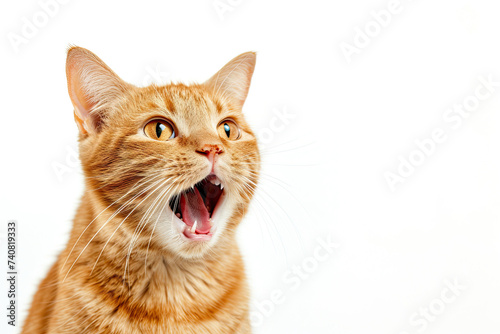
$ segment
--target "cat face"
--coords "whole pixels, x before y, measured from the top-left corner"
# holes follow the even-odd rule
[[[257,184],[260,162],[256,138],[245,120],[241,110],[247,95],[255,63],[255,53],[246,53],[236,57],[205,83],[192,85],[177,84],[139,88],[124,82],[90,51],[80,48],[73,48],[68,51],[67,70],[69,91],[75,110],[75,119],[80,130],[80,155],[86,180],[86,187],[96,215],[101,212],[102,218],[98,220],[103,232],[113,238],[113,230],[125,247],[152,252],[170,252],[186,258],[201,257],[208,251],[229,242],[237,225],[246,211]]]

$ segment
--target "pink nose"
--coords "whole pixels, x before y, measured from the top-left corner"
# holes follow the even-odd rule
[[[206,156],[209,160],[209,161],[213,163],[214,161],[215,156],[223,153],[224,152],[221,146],[216,144],[205,144],[199,149],[195,151],[199,153]]]

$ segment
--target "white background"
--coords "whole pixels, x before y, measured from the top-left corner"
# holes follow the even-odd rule
[[[235,55],[250,50],[258,51],[257,67],[244,111],[263,144],[264,171],[261,186],[251,211],[240,228],[239,237],[252,291],[254,333],[337,333],[341,334],[458,333],[500,334],[500,225],[500,142],[500,86],[455,128],[442,118],[448,109],[473,97],[481,75],[500,82],[500,6],[492,0],[400,1],[399,12],[348,60],[340,49],[343,42],[353,45],[358,29],[378,29],[371,12],[385,10],[391,1],[305,1],[221,0],[231,8],[220,16],[212,1],[70,1],[60,6],[38,31],[16,48],[8,39],[15,34],[21,36],[25,19],[31,22],[43,9],[38,0],[3,1],[0,10],[1,33],[0,214],[3,234],[8,219],[19,220],[20,307],[24,318],[36,286],[66,242],[74,212],[83,190],[83,178],[70,153],[76,150],[77,131],[66,89],[65,50],[69,42],[92,50],[127,81],[139,85],[157,82],[205,80]],[[406,159],[418,149],[414,141],[428,139],[437,127],[443,130],[447,138],[392,192],[383,173],[397,171],[400,155]],[[316,238],[333,240],[340,246],[319,264],[313,253],[320,244]],[[457,297],[448,291],[446,304],[440,294],[447,289],[446,280],[463,286]],[[287,270],[304,265],[311,272],[299,279]],[[282,292],[281,302],[270,304],[270,295]],[[427,320],[418,314],[431,306],[431,316]],[[286,112],[292,116],[279,122],[276,115]],[[0,252],[0,265],[4,269],[5,247]],[[66,166],[61,176],[56,173],[54,166]],[[7,326],[1,310],[2,334]],[[2,278],[0,295],[7,289]]]

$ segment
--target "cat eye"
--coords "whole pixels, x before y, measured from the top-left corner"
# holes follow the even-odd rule
[[[218,132],[220,137],[225,138],[231,140],[235,140],[239,139],[240,135],[240,130],[238,126],[234,121],[230,119],[227,119],[223,121],[218,125]]]
[[[175,138],[176,134],[173,126],[170,122],[160,119],[154,119],[146,124],[144,128],[144,132],[149,138],[157,140],[164,141]]]

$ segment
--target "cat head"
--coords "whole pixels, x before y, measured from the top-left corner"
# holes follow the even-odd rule
[[[67,74],[69,94],[74,108],[74,117],[79,129],[80,157],[86,181],[87,200],[93,211],[93,216],[101,216],[95,221],[102,225],[109,224],[101,230],[110,235],[116,230],[124,247],[132,242],[135,249],[146,249],[150,252],[170,252],[185,258],[201,257],[209,251],[234,239],[234,231],[247,209],[257,183],[260,164],[260,158],[255,136],[245,120],[242,110],[249,88],[257,56],[252,52],[242,54],[233,59],[203,84],[169,84],[162,86],[137,87],[122,80],[101,60],[89,50],[72,46],[67,55]]]

